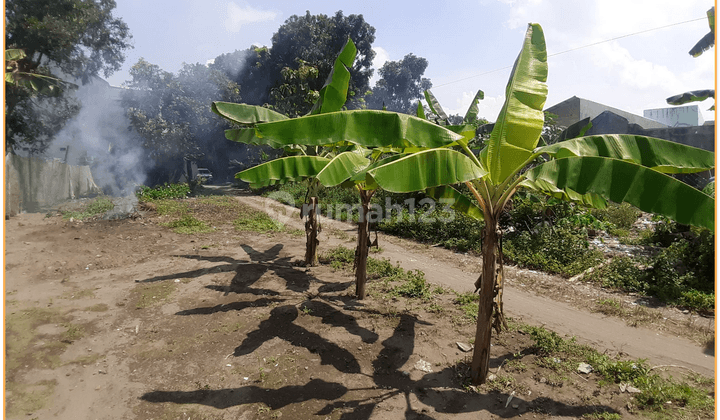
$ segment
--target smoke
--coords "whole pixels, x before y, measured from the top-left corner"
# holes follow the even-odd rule
[[[133,195],[136,186],[144,184],[146,177],[145,154],[137,135],[128,130],[129,123],[120,102],[121,89],[112,87],[102,79],[94,78],[91,83],[82,86],[76,91],[76,95],[82,106],[77,116],[67,123],[51,143],[46,152],[51,157],[66,159],[66,163],[73,165],[89,165],[95,182],[106,194],[117,196]]]

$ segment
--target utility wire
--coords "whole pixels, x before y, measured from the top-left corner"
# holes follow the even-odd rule
[[[598,45],[604,43],[645,33],[667,28],[693,22],[707,19],[707,17],[703,17],[701,18],[693,19],[681,22],[679,22],[628,34],[593,43],[559,52],[547,55],[547,58],[582,49]],[[449,82],[439,85],[433,86],[433,89],[474,78],[500,71],[512,68],[514,66],[504,66],[506,67],[499,68],[482,73]]]

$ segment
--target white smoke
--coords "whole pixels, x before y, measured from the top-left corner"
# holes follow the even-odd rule
[[[63,159],[67,156],[66,164],[75,165],[89,165],[95,182],[105,193],[115,196],[123,196],[132,195],[136,186],[144,184],[146,177],[143,149],[136,134],[128,130],[129,122],[120,103],[122,89],[113,87],[103,80],[95,77],[89,84],[80,87],[75,93],[82,105],[78,115],[66,124],[64,128],[58,133],[46,152],[49,156]]]

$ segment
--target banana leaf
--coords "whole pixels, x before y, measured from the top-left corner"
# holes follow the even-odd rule
[[[225,130],[225,135],[226,139],[237,142],[254,145],[267,145],[273,148],[278,149],[295,145],[294,143],[286,144],[277,142],[272,139],[258,137],[254,128],[243,128],[241,129],[231,129]]]
[[[4,53],[5,60],[6,62],[13,61],[17,61],[22,59],[26,57],[26,53],[21,49],[6,49]]]
[[[364,169],[370,164],[370,160],[358,153],[351,151],[341,153],[335,157],[317,174],[317,180],[326,187],[330,187],[338,185],[344,182]]]
[[[426,115],[424,111],[424,108],[421,101],[418,101],[418,104],[416,112],[416,116],[421,119],[427,119]]]
[[[709,98],[715,98],[715,89],[705,89],[703,90],[698,90],[687,92],[680,94],[672,96],[666,99],[666,102],[671,105],[681,105],[692,102],[700,102],[705,100]]]
[[[241,124],[252,124],[285,120],[290,119],[286,116],[267,108],[245,104],[214,101],[211,106],[213,112],[233,122]]]
[[[330,161],[330,159],[316,156],[292,156],[274,160],[237,173],[235,177],[250,184],[251,188],[259,188],[294,181],[300,181],[309,178],[315,177]]]
[[[703,227],[714,230],[714,216],[715,202],[713,198],[669,176],[640,165],[620,160],[600,157],[570,157],[549,161],[534,168],[524,174],[527,180],[537,183],[545,183],[562,190],[571,190],[580,194],[594,193],[617,203],[628,202],[643,211],[668,217],[680,223]]]
[[[484,221],[484,216],[482,211],[475,202],[459,191],[450,186],[440,186],[438,187],[430,188],[425,191],[425,194],[430,197],[441,203],[448,203],[452,209],[467,216],[480,221]]]
[[[572,156],[595,156],[612,158],[635,163],[663,173],[692,173],[706,171],[715,167],[715,157],[713,152],[661,139],[635,135],[598,135],[578,138],[557,143],[536,149],[536,153],[545,153],[559,159]]]
[[[546,47],[542,28],[535,23],[528,26],[523,48],[514,65],[506,90],[506,99],[486,146],[481,153],[481,158],[489,172],[489,176],[492,183],[499,185],[525,163],[536,146],[544,124],[543,108],[547,95],[546,81],[548,72]]]
[[[367,175],[383,189],[390,192],[397,192],[401,193],[425,190],[429,188],[460,183],[480,178],[488,174],[485,170],[478,166],[469,158],[463,154],[450,149],[433,149],[402,157],[390,163],[367,170]]]
[[[607,207],[607,200],[598,194],[592,193],[580,194],[570,188],[561,189],[550,183],[542,179],[531,181],[527,179],[520,182],[520,186],[549,196],[560,200],[578,203],[587,206],[599,209],[603,209]]]
[[[255,125],[255,137],[282,145],[294,144],[317,145],[327,145],[345,141],[366,147],[408,147],[412,146],[429,147],[441,147],[464,138],[444,128],[413,116],[384,111],[370,110],[354,110],[319,114],[281,121]]]
[[[444,111],[437,100],[434,96],[429,90],[425,90],[424,95],[428,103],[430,110],[435,114],[442,120],[447,120],[448,118],[447,114]]]
[[[589,117],[588,117],[573,124],[572,124],[562,131],[558,138],[557,143],[567,140],[576,138],[581,137],[592,127],[592,124]]]
[[[714,197],[715,195],[715,181],[711,181],[703,188],[702,192],[706,194],[707,195]]]
[[[471,123],[475,121],[479,112],[478,104],[479,100],[484,99],[484,93],[482,90],[478,90],[463,120],[466,123]]]
[[[315,103],[309,113],[309,115],[331,112],[340,111],[343,107],[347,99],[347,93],[351,76],[348,68],[351,68],[357,54],[357,48],[349,37],[346,43],[336,60],[333,68],[319,94],[319,98]]]
[[[705,35],[689,52],[690,55],[696,58],[709,49],[714,46],[715,42],[715,21],[714,12],[715,8],[713,7],[707,11],[708,23],[710,28],[710,32]]]

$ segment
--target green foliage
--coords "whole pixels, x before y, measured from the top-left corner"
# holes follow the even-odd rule
[[[179,219],[163,224],[166,226],[173,229],[174,232],[184,234],[192,234],[205,233],[213,231],[213,228],[209,226],[206,222],[199,220],[193,216],[186,214]]]
[[[455,249],[461,252],[470,251],[480,252],[481,238],[483,223],[459,213],[445,210],[436,207],[431,209],[420,209],[412,213],[406,207],[398,211],[394,210],[389,214],[385,213],[388,217],[380,221],[378,228],[384,232],[414,239],[425,243],[438,244],[451,249]]]
[[[459,306],[463,313],[466,318],[474,322],[478,321],[477,320],[479,307],[478,308],[478,303],[480,298],[479,294],[467,292],[468,293],[458,294],[454,302],[455,304]]]
[[[262,233],[279,232],[284,230],[284,225],[273,219],[264,212],[258,211],[250,211],[241,213],[238,218],[233,221],[236,230],[243,231],[250,231]]]
[[[568,276],[572,276],[598,264],[603,258],[601,252],[590,249],[586,233],[566,226],[557,226],[553,227],[541,225],[532,231],[514,232],[504,235],[503,250],[507,261],[516,263],[520,266]]]
[[[433,296],[430,285],[427,283],[423,272],[419,270],[412,270],[405,273],[405,279],[403,283],[393,288],[392,292],[398,295],[413,298],[417,298],[428,302]]]
[[[170,184],[167,183],[153,187],[142,186],[136,191],[136,195],[139,201],[149,201],[173,199],[180,199],[187,198],[190,193],[190,189],[186,183],[182,183]]]
[[[24,57],[15,57],[14,71],[46,80],[54,75],[50,70],[78,78],[84,83],[101,74],[107,76],[120,68],[125,57],[123,51],[130,47],[130,35],[128,26],[119,18],[114,17],[115,1],[56,0],[50,2],[42,0],[7,0],[5,4],[5,19],[6,49],[24,49]],[[31,84],[19,83],[6,84],[5,109],[6,116],[5,139],[7,147],[39,152],[48,146],[48,142],[79,109],[77,102],[69,99],[65,94],[54,98],[41,98]]]
[[[627,203],[623,203],[619,205],[615,203],[610,203],[610,205],[604,209],[593,209],[591,214],[599,220],[609,223],[621,229],[630,229],[637,220],[641,213],[638,209]]]
[[[674,407],[682,407],[684,412],[691,418],[695,417],[691,413],[698,413],[697,418],[701,418],[699,414],[710,417],[712,414],[715,402],[713,398],[708,395],[707,391],[690,385],[690,384],[671,379],[665,379],[658,375],[647,375],[636,380],[635,384],[642,392],[636,395],[635,399],[641,408],[658,412],[662,412],[666,410],[669,401]]]
[[[72,218],[78,220],[82,220],[101,215],[113,209],[115,206],[111,198],[105,197],[98,197],[86,204],[82,210],[78,211],[63,212],[63,217],[66,219]]]
[[[606,265],[584,277],[585,280],[600,284],[603,287],[624,290],[643,294],[647,291],[648,285],[644,280],[644,271],[638,267],[640,261],[628,256],[620,256],[615,258]]]

